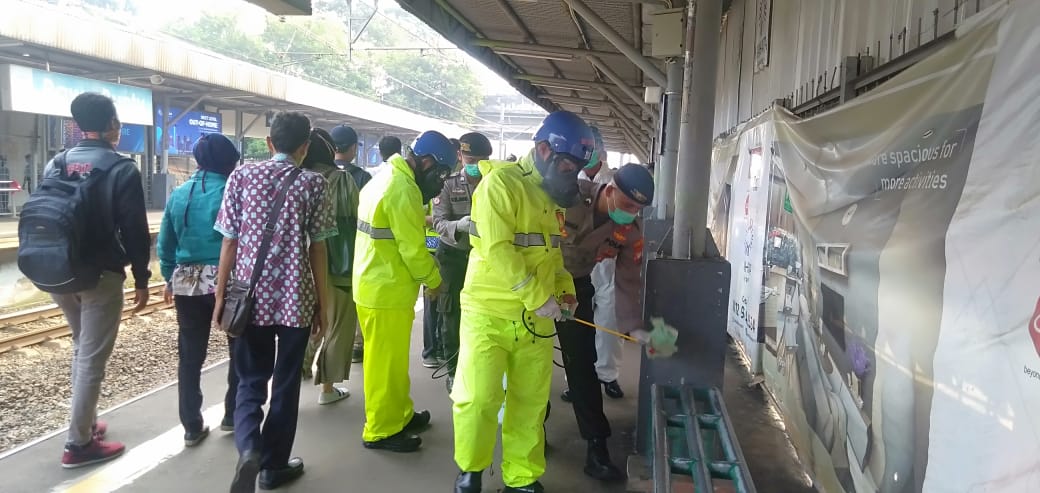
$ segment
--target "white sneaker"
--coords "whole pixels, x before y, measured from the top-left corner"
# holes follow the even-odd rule
[[[334,387],[332,392],[320,392],[318,401],[319,405],[325,405],[337,402],[345,399],[350,396],[349,390],[341,388]]]

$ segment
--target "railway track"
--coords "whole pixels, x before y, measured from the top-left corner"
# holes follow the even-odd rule
[[[62,311],[56,304],[46,306],[4,315],[0,315],[0,353],[37,344],[61,337],[70,335],[71,331]],[[136,315],[150,314],[167,308],[162,298],[164,287],[164,283],[149,284],[150,297],[144,309]],[[31,329],[8,335],[3,334],[16,329],[20,324],[39,322],[49,319],[58,319],[55,324],[47,327]],[[124,320],[132,316],[134,290],[124,290],[124,306],[121,319]]]

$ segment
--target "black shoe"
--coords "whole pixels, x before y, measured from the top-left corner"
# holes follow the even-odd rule
[[[413,416],[409,422],[402,431],[408,433],[416,433],[422,431],[429,426],[431,419],[431,413],[427,409],[419,412],[413,412]]]
[[[616,380],[609,382],[601,382],[604,388],[604,391],[607,396],[616,399],[620,399],[624,397],[624,393]]]
[[[222,420],[219,428],[221,431],[230,432],[234,431],[234,419],[230,416],[225,416]]]
[[[247,451],[241,455],[238,463],[233,481],[230,487],[230,493],[255,493],[257,474],[258,476],[260,470],[259,461],[259,453],[254,451]]]
[[[584,470],[585,474],[595,479],[603,481],[615,481],[624,479],[624,474],[611,462],[606,444],[606,439],[594,439],[588,441],[586,464]]]
[[[352,353],[352,363],[360,363],[363,361],[363,357],[364,353],[363,346],[354,346]]]
[[[286,466],[278,469],[265,469],[260,472],[259,477],[259,487],[263,490],[270,490],[278,488],[302,476],[304,472],[304,464],[301,458],[297,457],[293,457],[288,462]]]
[[[414,452],[420,449],[422,441],[420,437],[402,431],[389,437],[379,440],[370,442],[365,440],[363,443],[364,447],[368,449],[385,450],[393,452],[404,453]]]
[[[442,363],[440,359],[436,357],[431,355],[432,356],[427,356],[422,358],[422,366],[429,369],[435,369],[439,367]]]
[[[456,479],[454,493],[480,493],[482,488],[482,471],[475,472],[460,472]]]
[[[564,402],[571,403],[572,401],[571,395],[569,391],[569,388],[561,393],[560,397]]]
[[[184,441],[185,447],[193,447],[197,445],[203,441],[209,434],[210,430],[209,426],[204,426],[201,430],[193,432],[186,432],[184,435]]]
[[[507,486],[501,491],[504,493],[508,493],[512,492],[517,493],[544,493],[544,487],[537,481],[536,481],[528,485],[520,487],[515,487]]]

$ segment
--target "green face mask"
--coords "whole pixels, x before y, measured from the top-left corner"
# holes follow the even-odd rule
[[[608,211],[608,215],[612,221],[620,225],[628,225],[635,221],[636,215],[623,210],[615,206]]]
[[[477,164],[468,164],[468,163],[464,165],[464,170],[465,174],[471,177],[478,177],[482,175]]]

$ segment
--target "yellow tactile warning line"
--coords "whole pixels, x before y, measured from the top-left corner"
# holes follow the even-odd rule
[[[129,449],[123,456],[111,462],[85,477],[64,483],[54,488],[51,493],[110,493],[130,484],[142,476],[185,449],[183,439],[184,431],[181,425],[177,426],[148,441]],[[223,416],[224,406],[222,402],[203,411],[204,423],[219,423]],[[199,445],[206,446],[206,441]]]

